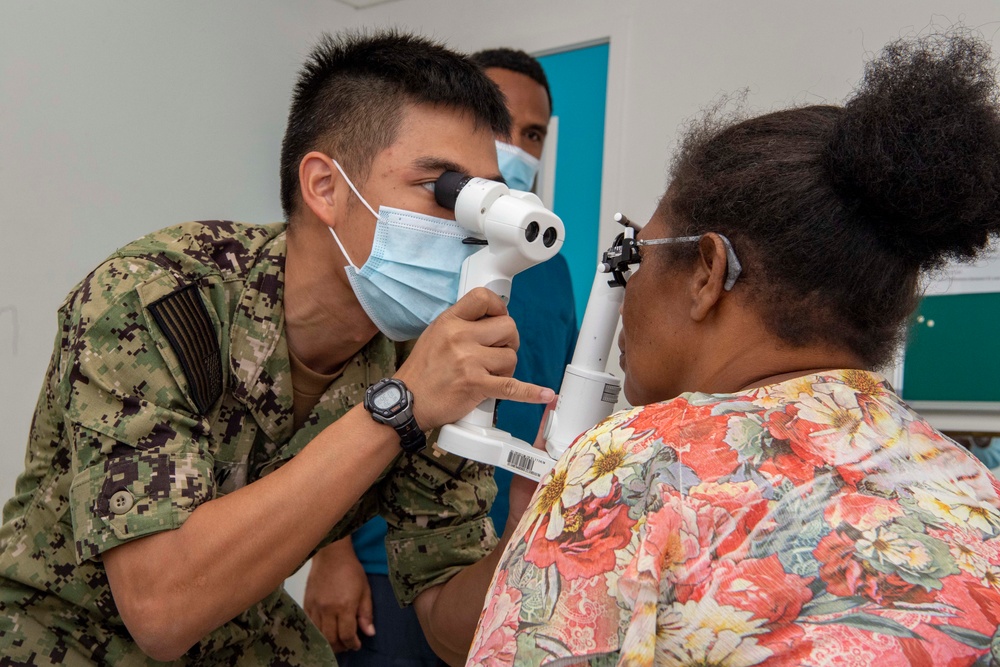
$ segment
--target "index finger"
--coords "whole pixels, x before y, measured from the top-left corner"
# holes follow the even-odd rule
[[[492,376],[486,380],[484,389],[490,397],[527,403],[548,403],[554,400],[556,394],[552,389],[537,385],[520,381],[510,377],[502,377]]]

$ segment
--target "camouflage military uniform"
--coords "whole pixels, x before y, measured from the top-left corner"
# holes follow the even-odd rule
[[[154,233],[118,251],[71,292],[59,312],[60,330],[32,425],[24,471],[4,511],[0,539],[0,664],[148,664],[117,615],[100,554],[129,540],[180,526],[199,504],[253,482],[292,457],[321,430],[362,400],[366,387],[396,370],[397,347],[379,335],[351,360],[343,373],[327,390],[301,429],[293,433],[292,391],[281,300],[286,249],[284,225],[255,226],[216,222],[190,223]],[[388,549],[396,590],[404,603],[490,552],[496,539],[486,513],[495,491],[490,469],[434,451],[398,458],[327,537],[339,540],[378,512],[389,522]],[[261,665],[333,664],[330,647],[286,592],[280,589],[203,639],[183,659],[188,664]]]

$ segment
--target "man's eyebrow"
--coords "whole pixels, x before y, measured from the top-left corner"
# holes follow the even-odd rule
[[[452,171],[468,175],[470,174],[470,170],[466,167],[447,159],[433,156],[425,156],[415,160],[413,164],[417,169],[430,172],[439,172]],[[483,177],[488,179],[505,183],[505,179],[498,173],[493,175]]]
[[[465,174],[468,174],[468,169],[450,160],[433,156],[426,156],[416,159],[413,164],[416,168],[426,171],[453,171]]]
[[[537,131],[543,134],[548,134],[548,125],[538,124],[531,124],[527,126],[526,125],[525,130],[532,130]]]

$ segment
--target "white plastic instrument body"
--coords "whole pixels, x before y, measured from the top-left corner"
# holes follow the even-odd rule
[[[554,466],[555,462],[578,437],[611,414],[617,402],[621,384],[619,378],[605,371],[617,326],[624,290],[608,285],[608,276],[599,266],[592,285],[583,321],[571,363],[565,369],[556,408],[548,413],[543,429],[546,449],[542,451],[504,431],[492,427],[492,413],[486,423],[486,413],[476,414],[475,426],[465,422],[461,433],[449,426],[443,427],[437,446],[457,455],[506,469],[534,480],[539,480]]]
[[[617,403],[621,389],[621,380],[606,370],[625,292],[624,287],[633,263],[638,261],[635,238],[637,226],[621,213],[616,213],[615,220],[625,228],[606,252],[597,268],[572,360],[565,370],[556,408],[548,414],[543,431],[547,453],[556,461],[579,436],[611,415]]]
[[[454,207],[457,222],[478,236],[486,238],[487,245],[464,261],[460,279],[459,298],[476,287],[486,287],[500,296],[505,303],[509,302],[512,279],[517,273],[549,259],[559,252],[564,238],[564,228],[560,218],[544,207],[538,197],[532,193],[510,190],[502,183],[476,178],[462,184]],[[439,448],[463,457],[505,468],[539,479],[552,466],[545,453],[493,426],[495,399],[487,399],[458,422],[442,427],[437,443]]]
[[[624,289],[608,285],[608,274],[599,267],[594,280],[572,360],[565,370],[556,408],[547,414],[543,432],[547,448],[542,451],[504,431],[492,427],[492,412],[474,413],[477,421],[461,423],[463,428],[459,432],[451,426],[443,427],[437,446],[457,455],[502,468],[537,481],[550,471],[555,462],[578,437],[611,414],[617,402],[621,385],[619,378],[605,370],[617,327]]]
[[[611,414],[617,402],[621,384],[619,379],[605,370],[619,319],[624,289],[609,283],[610,263],[598,265],[572,360],[565,370],[556,409],[548,413],[543,432],[547,448],[543,451],[493,426],[495,399],[486,400],[458,422],[442,427],[437,443],[438,447],[453,454],[502,468],[537,481],[545,475],[575,439]],[[460,191],[454,205],[457,223],[486,239],[489,245],[468,258],[463,265],[458,297],[479,286],[486,286],[508,303],[513,275],[555,256],[562,244],[564,232],[561,220],[542,206],[541,201],[531,193],[508,190],[505,185],[480,178],[458,183]],[[625,235],[631,238],[634,230],[626,228]],[[536,223],[534,234],[530,231],[532,223]],[[553,242],[545,243],[546,233]]]
[[[553,459],[558,459],[577,437],[612,414],[620,393],[621,383],[618,377],[606,371],[609,356],[620,315],[624,289],[609,286],[607,274],[599,267],[594,279],[572,360],[565,370],[556,408],[548,414],[544,427],[543,436],[546,441],[546,450]]]

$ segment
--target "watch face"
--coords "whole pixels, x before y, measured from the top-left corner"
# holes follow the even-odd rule
[[[379,410],[387,410],[397,404],[403,396],[400,390],[396,385],[390,384],[376,394],[373,398],[372,402]]]

